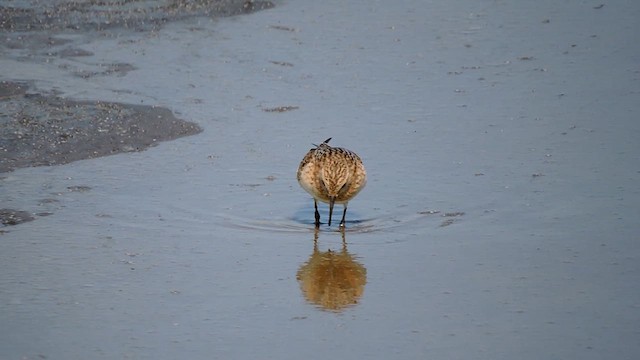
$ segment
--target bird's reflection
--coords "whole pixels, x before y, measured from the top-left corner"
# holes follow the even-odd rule
[[[342,233],[342,248],[338,251],[329,250],[323,251],[318,251],[318,238],[319,230],[316,229],[314,235],[314,245],[313,252],[308,261],[301,266],[296,275],[306,300],[325,310],[334,311],[340,311],[349,306],[357,304],[363,293],[366,282],[366,270],[364,266],[356,261],[348,251],[343,228]]]

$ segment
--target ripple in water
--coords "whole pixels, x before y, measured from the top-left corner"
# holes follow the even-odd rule
[[[344,232],[349,233],[362,233],[389,232],[406,227],[420,227],[435,228],[449,225],[453,223],[452,218],[438,212],[416,212],[418,213],[403,215],[393,215],[388,214],[370,218],[350,220],[347,220]],[[220,214],[219,217],[224,226],[234,227],[232,228],[255,230],[282,233],[307,233],[315,229],[315,224],[313,220],[313,214],[297,214],[289,218],[256,219],[234,216],[227,214]],[[326,223],[322,223],[320,227],[320,231],[343,231],[339,226],[333,226],[329,227]],[[461,216],[462,213],[456,213],[456,217]]]

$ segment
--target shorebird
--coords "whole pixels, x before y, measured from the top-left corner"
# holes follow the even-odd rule
[[[332,139],[330,138],[308,151],[302,160],[297,171],[297,179],[302,188],[308,192],[314,198],[315,216],[315,224],[318,228],[320,224],[320,217],[317,204],[318,200],[329,204],[329,216],[328,225],[331,225],[334,204],[344,204],[344,209],[340,226],[344,226],[348,202],[362,190],[366,183],[366,172],[360,157],[352,151],[337,147],[332,147],[327,143]]]

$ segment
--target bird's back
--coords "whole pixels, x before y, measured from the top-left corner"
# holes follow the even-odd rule
[[[336,147],[331,147],[325,142],[307,153],[301,162],[297,174],[297,179],[301,186],[315,198],[324,202],[328,202],[331,195],[336,196],[335,203],[345,203],[355,196],[366,185],[366,171],[359,156],[353,152],[347,149]]]

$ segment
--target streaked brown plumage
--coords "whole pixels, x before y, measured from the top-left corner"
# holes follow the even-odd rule
[[[359,156],[353,152],[344,148],[332,147],[327,143],[332,139],[330,138],[309,151],[300,163],[297,173],[297,179],[302,188],[312,195],[314,199],[316,228],[320,223],[320,217],[317,207],[318,200],[329,204],[329,219],[328,224],[330,227],[334,204],[344,204],[344,209],[340,226],[344,226],[348,202],[366,185],[366,171]]]

